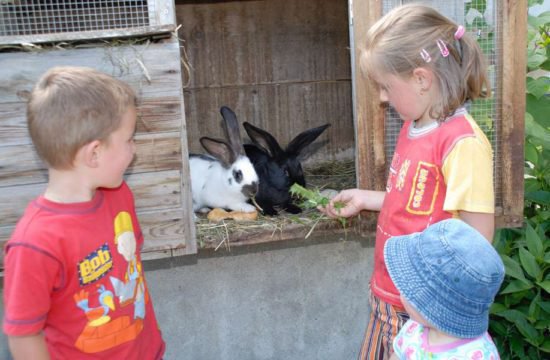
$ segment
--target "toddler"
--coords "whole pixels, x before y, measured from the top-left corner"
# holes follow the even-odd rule
[[[487,240],[476,230],[460,220],[449,219],[430,226],[422,232],[391,238],[387,241],[384,250],[384,256],[387,268],[393,282],[401,294],[401,300],[410,318],[404,325],[393,342],[394,353],[391,359],[499,359],[499,355],[493,342],[487,331],[489,320],[489,309],[502,283],[504,275],[504,266],[499,255]]]

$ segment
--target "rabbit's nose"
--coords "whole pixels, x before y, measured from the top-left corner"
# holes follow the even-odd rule
[[[255,181],[248,185],[245,185],[242,190],[243,194],[247,197],[251,197],[255,195],[258,191],[258,182],[255,182]]]

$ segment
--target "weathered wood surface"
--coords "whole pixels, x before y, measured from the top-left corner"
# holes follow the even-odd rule
[[[136,139],[136,157],[127,172],[126,178],[135,195],[138,214],[146,223],[144,252],[159,251],[164,255],[167,249],[173,248],[181,253],[196,253],[195,230],[190,214],[191,204],[187,156],[186,133],[183,104],[179,42],[174,38],[163,42],[140,45],[47,51],[32,53],[0,53],[0,78],[4,79],[0,86],[0,243],[7,240],[17,220],[23,212],[28,202],[44,190],[47,179],[46,169],[35,153],[27,133],[24,100],[16,94],[22,91],[30,91],[39,76],[52,66],[68,65],[93,67],[126,81],[133,87],[140,99]]]
[[[526,64],[527,60],[525,51],[517,49],[527,49],[527,34],[524,30],[527,26],[527,6],[525,1],[502,1],[498,11],[502,19],[502,29],[501,44],[497,48],[502,50],[499,58],[502,62],[501,72],[499,75],[502,80],[502,99],[500,103],[502,107],[499,111],[501,127],[498,132],[500,136],[500,147],[495,157],[499,164],[500,174],[495,174],[500,183],[502,204],[502,215],[497,218],[497,225],[504,227],[521,227],[523,223],[524,185],[524,125],[526,101],[525,92]]]
[[[354,137],[352,114],[349,39],[347,2],[340,0],[325,1],[307,0],[300,1],[286,0],[207,2],[176,1],[177,24],[183,24],[180,33],[191,68],[184,92],[189,140],[189,149],[194,152],[203,152],[198,141],[200,137],[206,135],[221,137],[223,133],[220,123],[219,109],[223,104],[233,108],[241,122],[248,121],[272,133],[284,146],[297,134],[307,129],[327,123],[333,124],[320,139],[326,144],[319,148],[312,159],[334,160],[353,157]]]
[[[182,159],[181,154],[181,141],[179,132],[172,132],[168,133],[138,134],[135,139],[136,143],[136,156],[131,166],[127,172],[131,174],[145,172],[149,172],[176,169],[181,166]],[[0,161],[0,188],[7,186],[39,183],[43,183],[47,181],[47,172],[44,164],[39,158],[31,144],[27,145],[9,146],[1,147],[0,153],[3,155]]]
[[[385,120],[384,116],[385,112],[379,101],[379,94],[374,84],[368,80],[361,70],[360,61],[361,52],[366,40],[366,35],[369,27],[382,16],[382,3],[378,1],[353,1],[351,11],[354,16],[351,20],[353,36],[353,55],[354,106],[356,111],[354,117],[356,137],[356,167],[358,186],[362,188],[384,190],[387,168],[384,147],[385,140],[384,125]]]

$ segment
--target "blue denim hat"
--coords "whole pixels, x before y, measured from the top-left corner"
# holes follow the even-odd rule
[[[462,221],[455,219],[448,219],[432,225],[422,232],[390,238],[385,244],[384,257],[389,274],[397,288],[410,305],[432,325],[437,329],[450,335],[461,338],[475,338],[486,332],[488,328],[489,309],[502,283],[504,275],[504,266],[500,257],[491,244],[476,230]]]

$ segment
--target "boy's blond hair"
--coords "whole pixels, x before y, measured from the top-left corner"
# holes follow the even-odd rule
[[[49,167],[57,169],[70,169],[73,165],[74,158],[81,147],[95,140],[107,141],[110,134],[118,128],[123,114],[131,107],[136,105],[136,95],[129,85],[108,75],[91,68],[81,67],[54,67],[45,73],[39,80],[31,92],[27,108],[27,118],[29,133],[39,156]]]
[[[367,33],[366,46],[361,52],[360,59],[361,70],[368,76],[378,72],[389,73],[405,78],[412,76],[414,69],[421,67],[430,69],[435,75],[435,81],[439,88],[440,94],[430,109],[430,116],[434,119],[442,120],[451,115],[465,102],[480,97],[490,97],[490,85],[487,77],[485,59],[477,41],[466,33],[458,40],[454,38],[459,26],[430,7],[416,4],[408,4],[393,9],[373,25]],[[448,57],[443,57],[437,42],[442,40],[449,52]]]

